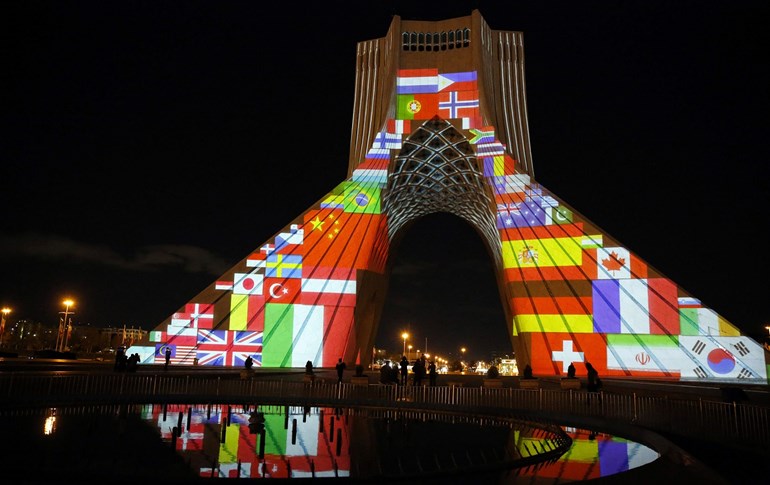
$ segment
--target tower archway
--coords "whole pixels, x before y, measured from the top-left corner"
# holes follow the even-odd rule
[[[449,122],[438,117],[434,117],[418,126],[404,141],[401,150],[394,158],[388,171],[389,175],[383,195],[383,208],[388,217],[388,234],[391,241],[395,240],[402,229],[420,217],[435,212],[448,212],[465,220],[479,233],[496,263],[501,263],[501,248],[493,213],[493,195],[485,181],[477,156],[467,138]]]
[[[465,135],[451,123],[437,116],[419,125],[405,138],[401,149],[390,163],[388,180],[382,196],[384,214],[388,214],[388,236],[390,240],[391,258],[396,251],[403,251],[401,244],[405,232],[416,222],[428,215],[440,212],[451,214],[463,220],[477,233],[495,269],[502,265],[501,246],[494,215],[494,195],[483,175],[483,170],[475,151]],[[506,327],[504,334],[510,334],[502,317],[496,324]],[[393,267],[388,264],[388,276]]]
[[[405,345],[402,333],[408,334],[406,343],[443,360],[460,358],[460,348],[467,348],[466,358],[486,361],[492,356],[512,355],[511,339],[499,293],[499,283],[494,265],[483,240],[472,226],[458,216],[445,212],[436,212],[421,217],[400,231],[398,243],[392,243],[388,267],[388,291],[383,304],[383,312],[374,342],[378,360],[399,355]]]

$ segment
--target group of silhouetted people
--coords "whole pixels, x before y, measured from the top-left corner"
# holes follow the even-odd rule
[[[588,392],[587,403],[590,403],[594,395],[598,395],[597,397],[600,403],[601,399],[602,382],[598,374],[598,372],[591,363],[586,361],[584,364],[587,372],[586,383],[586,388]],[[567,379],[576,379],[576,366],[571,362],[567,369]],[[534,379],[534,378],[531,366],[527,364],[524,369],[522,377],[524,379]]]
[[[130,356],[126,356],[125,350],[123,348],[119,348],[116,353],[116,357],[115,361],[114,370],[120,372],[126,371],[127,372],[136,372],[140,358],[138,353],[131,354]]]
[[[408,385],[409,379],[409,360],[403,355],[399,363],[390,364],[386,361],[380,369],[380,383],[385,384]],[[427,362],[424,356],[412,362],[412,381],[414,386],[420,386],[427,374],[429,381],[429,385],[436,386],[437,372],[436,366],[433,361]]]

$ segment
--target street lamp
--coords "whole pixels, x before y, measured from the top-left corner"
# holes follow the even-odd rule
[[[62,302],[65,306],[65,312],[58,312],[64,314],[63,319],[60,323],[59,334],[59,338],[57,338],[57,351],[63,352],[66,349],[69,337],[68,332],[69,325],[68,320],[69,315],[74,315],[74,312],[70,312],[70,307],[74,304],[74,300],[68,299]]]
[[[407,358],[411,360],[411,351],[413,347],[411,344],[409,345],[408,346],[409,353],[407,354]]]
[[[5,307],[1,309],[2,315],[2,317],[0,317],[0,348],[2,345],[3,337],[6,320],[7,315],[12,311],[10,308]]]
[[[406,341],[409,336],[410,335],[406,332],[402,332],[401,336],[403,339],[404,344],[403,347],[403,351],[402,355],[405,355],[406,353]]]

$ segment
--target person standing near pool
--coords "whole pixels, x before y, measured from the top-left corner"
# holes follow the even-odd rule
[[[432,386],[436,386],[437,375],[437,371],[435,363],[433,360],[431,360],[428,367],[429,385]]]
[[[340,357],[336,366],[336,370],[338,378],[338,383],[342,383],[343,374],[346,367],[346,365]]]
[[[401,384],[406,386],[408,379],[408,367],[409,363],[406,357],[407,356],[402,356],[400,363]]]

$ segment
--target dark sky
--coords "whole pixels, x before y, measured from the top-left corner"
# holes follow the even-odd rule
[[[292,2],[218,1],[163,2],[12,2],[2,7],[3,84],[0,183],[0,303],[14,308],[13,318],[30,318],[55,325],[65,295],[77,300],[75,321],[99,326],[128,324],[151,329],[345,178],[352,113],[356,42],[384,36],[392,18],[435,20],[468,15],[477,7],[493,29],[524,31],[529,125],[536,179],[667,276],[746,332],[761,336],[769,320],[766,277],[770,273],[767,236],[768,140],[770,14],[765,2],[639,1]],[[429,350],[451,352],[463,344],[482,355],[508,344],[490,261],[472,229],[454,217],[437,215],[415,225],[399,251],[378,344],[398,348],[402,329],[410,326],[417,342],[428,338]]]

